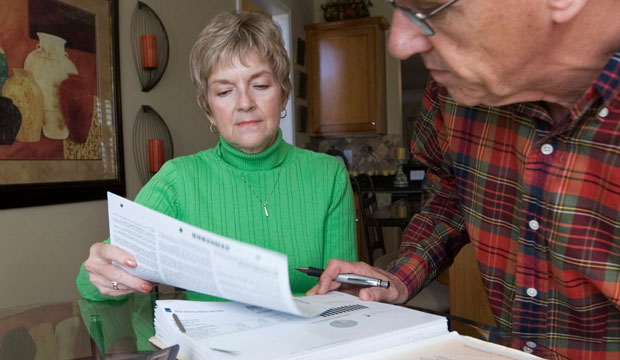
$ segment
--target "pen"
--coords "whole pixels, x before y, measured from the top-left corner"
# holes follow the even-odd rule
[[[173,313],[172,316],[176,324],[181,332],[185,333],[186,331],[182,323],[176,313]]]
[[[348,273],[340,274],[336,277],[335,281],[343,283],[356,285],[363,286],[369,286],[389,288],[390,282],[379,279],[355,274]],[[306,274],[310,276],[320,277],[324,270],[322,269],[311,267],[307,267],[305,268],[297,268],[295,269]]]

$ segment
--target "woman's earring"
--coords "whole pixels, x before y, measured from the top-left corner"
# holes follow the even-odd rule
[[[216,134],[213,129],[214,124],[211,122],[210,127],[210,131],[213,133],[211,134]]]
[[[287,114],[287,111],[285,107],[283,110],[284,111],[284,115],[281,114],[280,118],[282,119],[286,118]]]

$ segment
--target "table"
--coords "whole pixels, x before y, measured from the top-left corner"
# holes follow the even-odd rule
[[[120,300],[97,302],[81,299],[65,302],[36,305],[0,310],[0,360],[14,359],[27,360],[34,359],[36,353],[45,355],[44,359],[68,359],[72,360],[103,359],[119,360],[124,359],[146,359],[156,348],[147,341],[154,334],[153,321],[153,307],[156,299],[182,299],[185,293],[181,291],[160,292],[160,293],[132,295]],[[510,335],[498,332],[492,340],[496,343],[515,346],[519,349],[527,343]],[[448,317],[450,324],[464,323],[470,326],[478,326],[488,333],[488,326],[446,314],[438,314]],[[533,351],[538,356],[554,358],[562,358],[539,347]],[[417,308],[415,309],[437,314],[433,311]]]
[[[406,228],[414,214],[418,213],[420,210],[422,198],[420,192],[395,201],[386,206],[382,207],[366,218],[368,225],[383,227],[391,227],[389,226],[399,227],[404,230]]]

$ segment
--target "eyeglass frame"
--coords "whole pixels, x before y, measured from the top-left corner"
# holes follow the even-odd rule
[[[425,35],[430,36],[435,35],[435,31],[426,20],[430,18],[440,12],[457,2],[459,0],[451,0],[444,4],[443,4],[432,10],[424,12],[418,11],[401,6],[395,3],[395,0],[386,0],[395,10],[400,10],[413,22],[423,31]]]

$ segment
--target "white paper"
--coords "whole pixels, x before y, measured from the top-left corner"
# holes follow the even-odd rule
[[[155,318],[156,337],[168,344],[179,343],[182,355],[188,359],[278,359],[338,359],[355,354],[361,354],[406,343],[413,342],[447,333],[447,320],[442,317],[398,306],[374,302],[364,302],[353,296],[336,291],[313,299],[330,307],[329,311],[315,318],[302,318],[266,309],[237,303],[199,302],[176,300],[160,300],[156,301]],[[181,334],[171,314],[176,314],[186,330],[185,337]]]
[[[132,269],[119,265],[132,274],[146,280],[165,284],[214,296],[307,317],[319,315],[329,307],[313,301],[311,297],[307,297],[302,300],[293,297],[289,285],[287,257],[283,254],[221,236],[201,229],[155,211],[124,198],[108,192],[108,207],[111,244],[128,252],[136,258],[138,266]]]
[[[379,351],[373,351],[365,354],[342,358],[342,360],[536,360],[534,359],[542,360],[542,358],[504,346],[480,340],[474,338],[461,336],[456,332],[453,332],[422,341],[407,343],[387,349]]]

